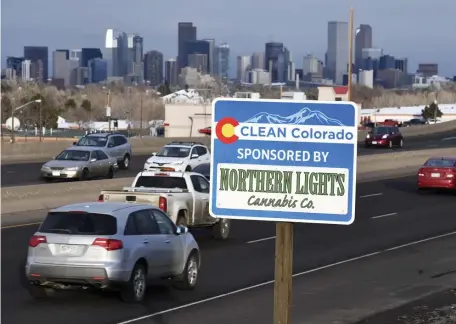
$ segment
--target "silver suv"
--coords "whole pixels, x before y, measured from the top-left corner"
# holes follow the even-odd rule
[[[128,142],[128,138],[122,134],[113,132],[107,132],[103,133],[97,133],[89,134],[84,136],[78,141],[73,143],[73,145],[78,146],[93,146],[103,148],[106,154],[117,159],[118,166],[122,169],[128,169],[131,160],[132,154],[131,144]]]
[[[108,202],[91,202],[64,206],[50,211],[38,230],[30,239],[25,270],[29,293],[36,298],[47,297],[57,289],[91,288],[120,290],[122,299],[126,302],[139,302],[144,300],[148,279],[172,279],[179,289],[192,289],[196,286],[200,262],[200,251],[197,243],[186,227],[176,225],[159,209],[148,205]]]

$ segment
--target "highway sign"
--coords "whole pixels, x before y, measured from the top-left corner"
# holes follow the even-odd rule
[[[215,99],[212,105],[212,148],[210,202],[210,213],[212,217],[235,219],[311,223],[342,224],[349,225],[354,221],[355,209],[358,107],[353,103],[347,102],[297,101],[271,100],[229,99]]]

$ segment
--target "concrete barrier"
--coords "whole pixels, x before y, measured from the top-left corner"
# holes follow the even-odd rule
[[[48,209],[67,204],[86,201],[96,201],[101,190],[120,189],[131,184],[134,178],[123,178],[119,179],[62,183],[1,188],[2,202],[2,214],[21,212],[32,210]],[[456,155],[456,148],[447,148],[445,149],[433,149],[429,150],[372,155],[362,156],[358,157],[357,176],[359,181],[369,181],[386,177],[406,175],[416,173],[418,167],[422,165],[430,156],[435,156]]]
[[[7,142],[2,143],[1,152],[2,163],[9,163],[23,161],[42,161],[50,158],[56,155],[69,146],[69,143],[65,141],[46,141],[44,142],[35,142],[29,143],[25,142],[12,144]],[[201,142],[207,145],[210,145],[210,136],[189,138],[168,138],[154,137],[134,138],[130,139],[134,154],[148,154],[158,150],[164,145],[172,141],[190,141]],[[403,128],[401,129],[405,137],[412,137],[452,131],[456,131],[456,121],[452,121],[433,125],[426,125]],[[363,142],[368,131],[362,130],[358,132],[359,142]]]

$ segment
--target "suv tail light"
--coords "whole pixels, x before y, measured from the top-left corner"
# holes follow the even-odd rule
[[[167,212],[167,199],[164,197],[159,197],[159,207],[163,212]]]
[[[98,200],[98,202],[103,202],[104,200],[104,195],[99,195]]]
[[[93,242],[92,245],[95,246],[99,246],[104,248],[108,251],[111,251],[118,250],[123,248],[123,243],[121,240],[111,239],[100,238],[96,238]]]
[[[47,243],[47,241],[46,236],[34,235],[29,240],[29,245],[30,247],[34,247],[38,246],[38,245],[43,243]]]
[[[420,176],[420,177],[424,176],[424,172],[423,169],[420,169],[418,172],[418,176]]]

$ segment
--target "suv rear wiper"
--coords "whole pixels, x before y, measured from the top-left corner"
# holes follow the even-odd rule
[[[46,231],[53,232],[61,232],[69,234],[72,234],[72,231],[68,229],[49,229]]]

